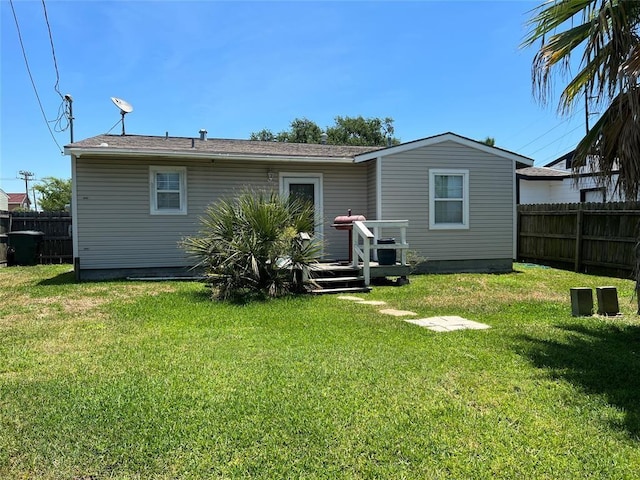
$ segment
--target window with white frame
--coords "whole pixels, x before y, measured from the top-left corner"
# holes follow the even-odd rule
[[[155,214],[178,215],[187,213],[186,190],[186,167],[168,167],[150,166],[150,213]]]
[[[429,225],[431,229],[469,229],[469,171],[464,169],[430,169],[429,174]]]

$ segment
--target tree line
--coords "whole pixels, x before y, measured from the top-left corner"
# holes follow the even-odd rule
[[[389,117],[381,118],[376,117],[372,118],[341,116],[335,116],[334,124],[323,129],[315,122],[306,118],[297,118],[292,121],[289,129],[276,133],[267,128],[251,133],[250,140],[276,142],[305,143],[317,144],[324,143],[332,145],[377,146],[397,145],[401,141],[394,136],[393,119]]]

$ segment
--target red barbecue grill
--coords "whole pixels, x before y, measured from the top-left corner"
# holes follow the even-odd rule
[[[348,241],[349,263],[353,262],[352,261],[352,237],[353,223],[356,221],[364,221],[367,219],[362,215],[352,215],[352,210],[348,209],[347,215],[335,217],[334,222],[331,226],[339,230],[348,230]]]

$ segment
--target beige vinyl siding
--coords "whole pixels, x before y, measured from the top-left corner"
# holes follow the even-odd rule
[[[428,260],[454,260],[507,259],[513,256],[513,164],[510,160],[448,141],[383,158],[382,176],[383,219],[409,219],[408,240],[411,249],[417,251]],[[469,230],[429,230],[429,171],[433,169],[469,169]]]
[[[77,161],[76,175],[77,193],[77,220],[78,255],[82,269],[167,267],[189,266],[190,261],[177,244],[182,237],[198,233],[199,219],[208,204],[222,197],[230,197],[245,186],[278,189],[278,171],[323,173],[324,205],[324,229],[327,242],[326,257],[347,258],[347,232],[339,232],[330,227],[335,216],[346,214],[347,208],[352,208],[354,212],[363,211],[367,208],[366,166],[333,164],[320,167],[275,161],[271,163],[221,160],[197,160],[120,158],[116,159],[80,157]],[[150,215],[149,171],[149,166],[187,166],[187,215]],[[275,174],[274,182],[268,182],[267,173],[270,168]]]
[[[367,168],[367,184],[368,188],[367,193],[368,197],[367,208],[367,213],[363,214],[367,217],[365,218],[374,220],[377,219],[377,196],[376,192],[377,186],[377,159],[376,159],[366,162]]]

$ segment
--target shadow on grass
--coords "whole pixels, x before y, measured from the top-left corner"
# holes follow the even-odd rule
[[[571,334],[565,341],[545,340],[527,336],[522,337],[529,345],[526,354],[537,367],[547,369],[552,377],[563,379],[581,388],[587,393],[605,395],[609,403],[625,411],[626,415],[623,426],[632,438],[640,441],[640,327],[625,325],[606,325],[595,327],[589,327],[579,324],[558,327]]]
[[[62,273],[50,278],[44,279],[38,282],[37,285],[42,286],[57,286],[62,285],[73,284],[77,283],[75,279],[75,271],[67,271],[69,272]]]

